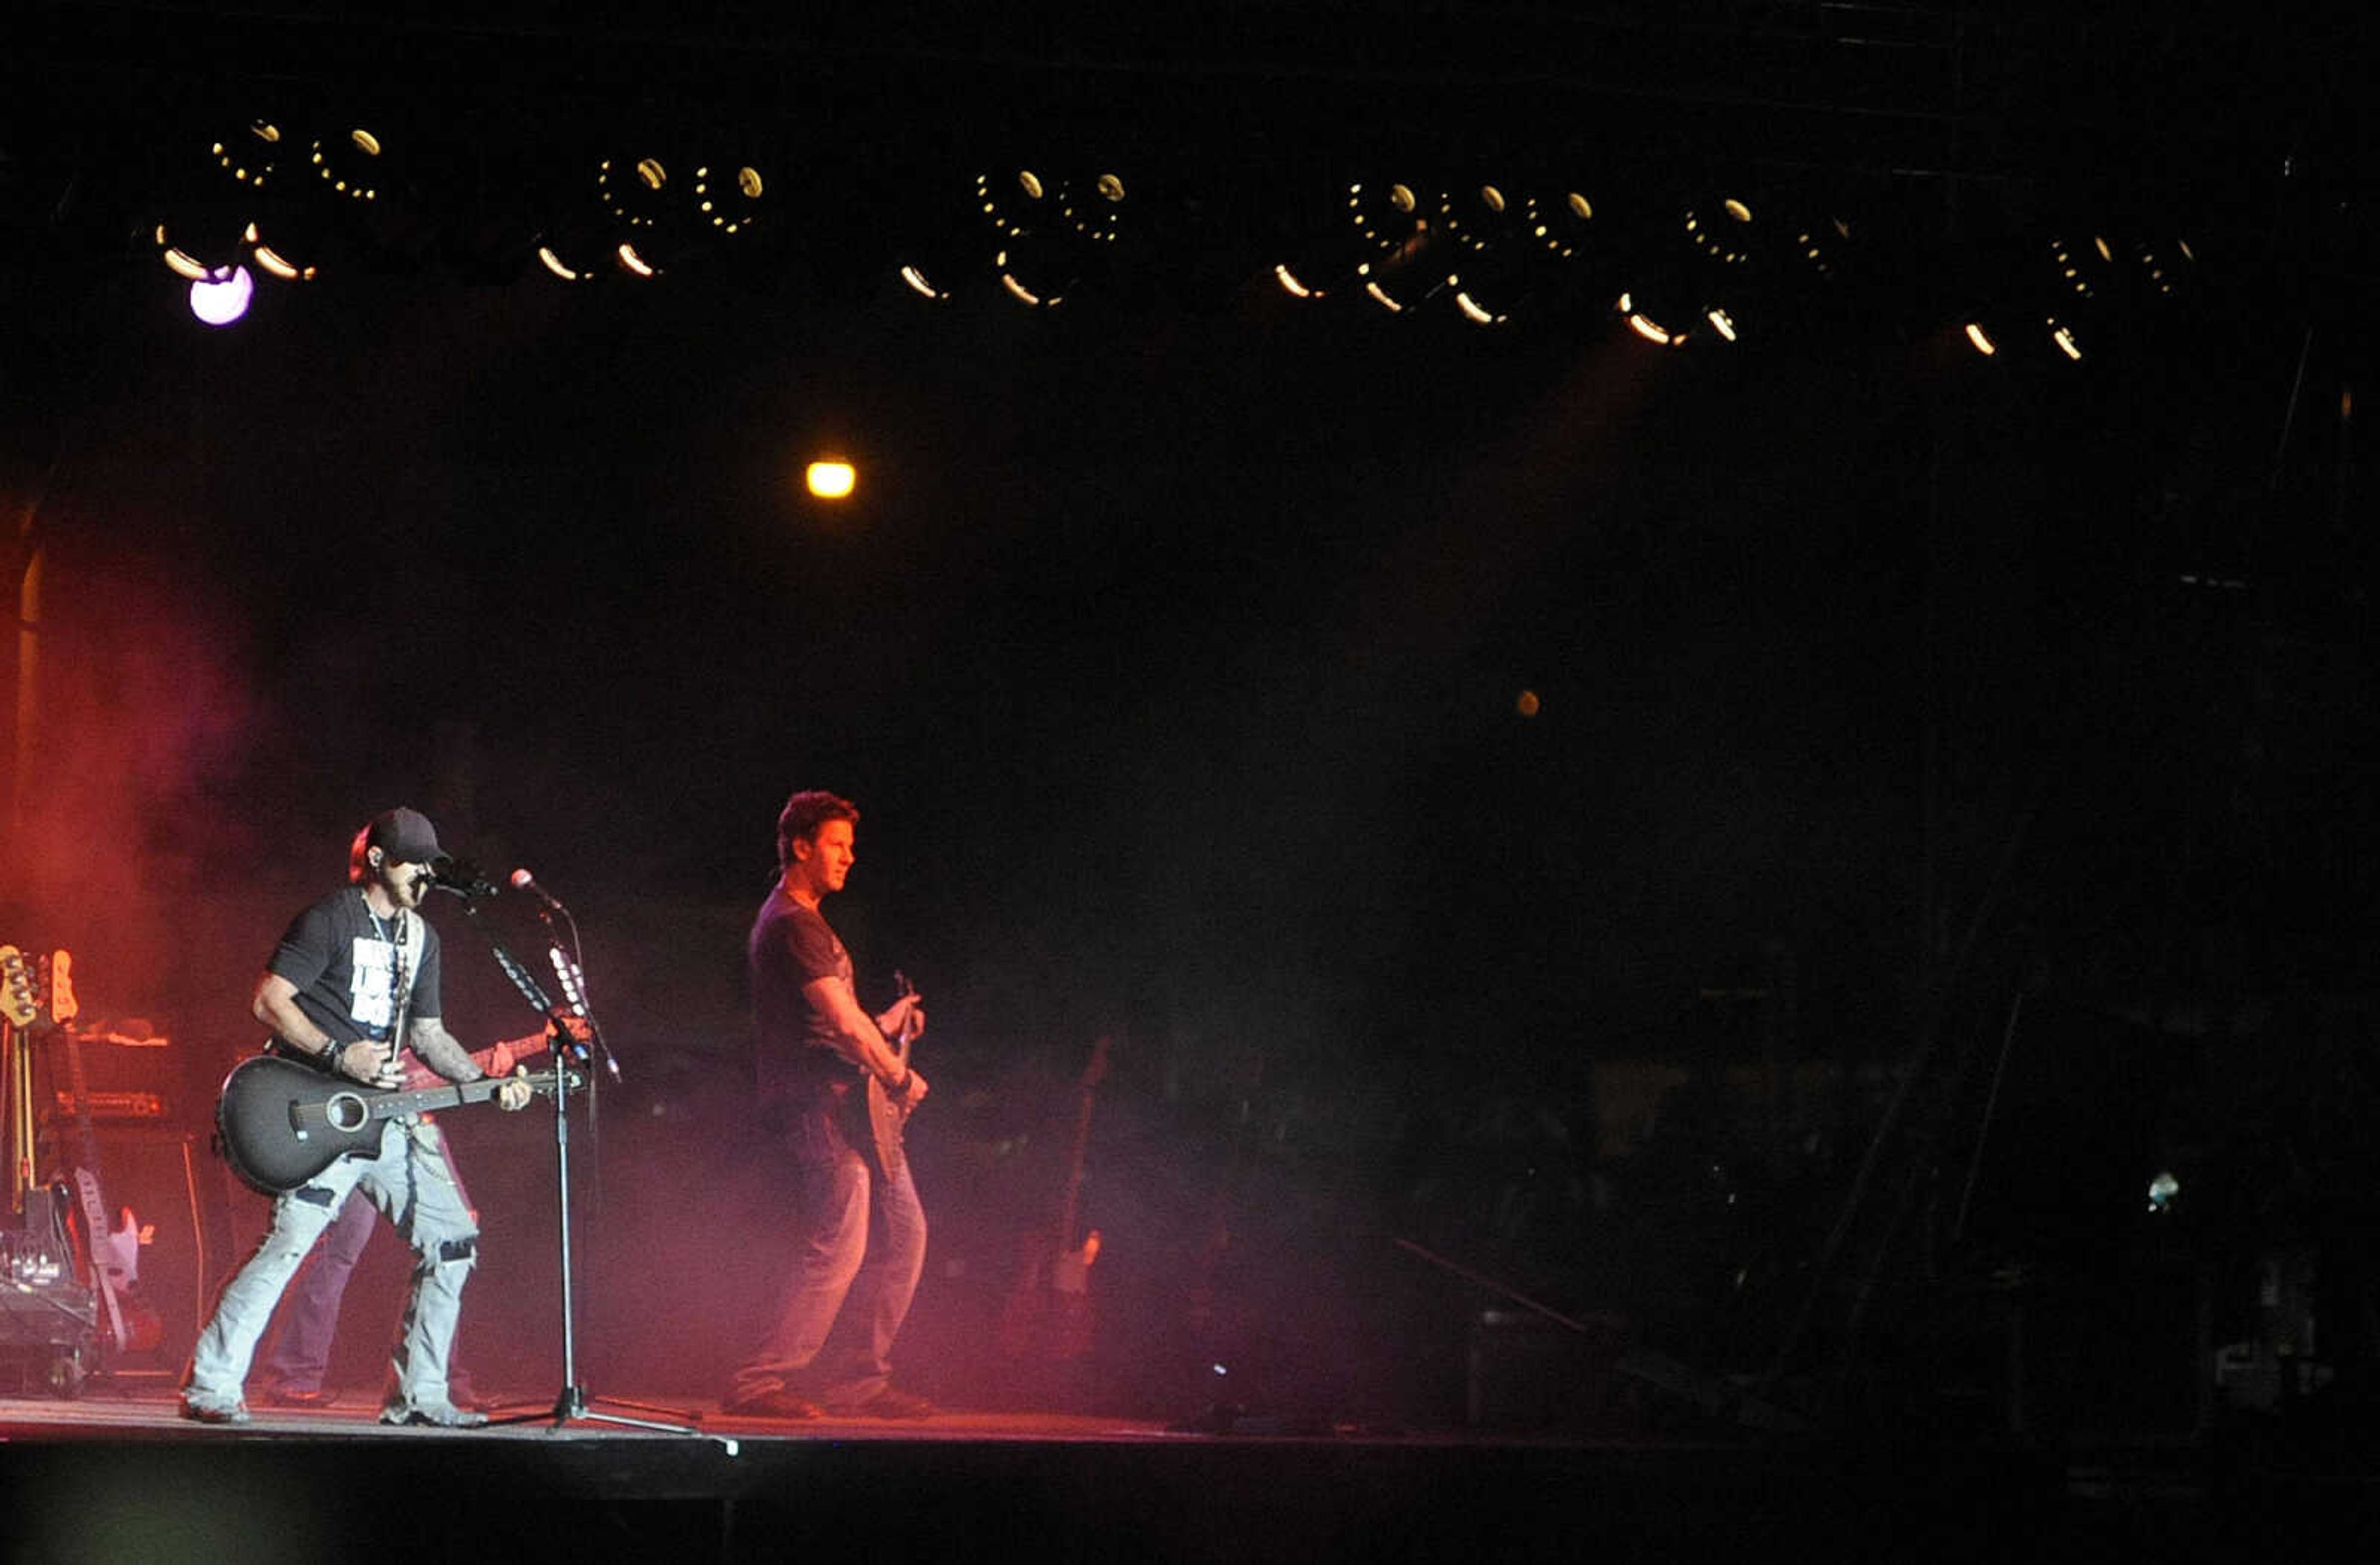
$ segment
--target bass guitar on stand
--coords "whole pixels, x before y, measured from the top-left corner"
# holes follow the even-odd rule
[[[79,1039],[71,1025],[80,1014],[73,985],[71,952],[61,948],[41,959],[39,979],[30,977],[12,946],[0,952],[0,985],[7,994],[8,1018],[25,1037],[47,1035],[62,1041],[81,1161],[60,1176],[75,1198],[67,1215],[76,1233],[79,1263],[85,1268],[100,1305],[103,1347],[111,1353],[143,1352],[155,1348],[163,1336],[163,1321],[140,1296],[137,1269],[143,1229],[129,1207],[113,1219],[101,1183],[101,1162],[90,1109],[91,1097]]]

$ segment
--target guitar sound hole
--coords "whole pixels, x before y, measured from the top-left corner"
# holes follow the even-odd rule
[[[359,1130],[368,1122],[369,1113],[361,1098],[356,1094],[342,1092],[333,1096],[325,1104],[326,1117],[332,1128],[345,1134],[351,1134]]]

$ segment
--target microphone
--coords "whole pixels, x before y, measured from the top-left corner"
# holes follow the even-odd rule
[[[536,880],[528,869],[517,867],[509,877],[509,884],[514,890],[526,892],[536,898],[549,910],[567,916],[567,910],[562,903]]]
[[[433,890],[443,891],[465,899],[496,895],[499,888],[486,878],[477,866],[469,861],[444,855],[430,866],[430,883]]]

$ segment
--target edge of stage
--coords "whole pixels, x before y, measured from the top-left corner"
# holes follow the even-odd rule
[[[247,1425],[204,1428],[179,1419],[170,1382],[94,1385],[77,1400],[0,1399],[1,1552],[15,1560],[233,1559],[335,1560],[410,1548],[746,1561],[832,1547],[881,1557],[1195,1559],[1680,1558],[1759,1540],[1762,1551],[1824,1547],[1831,1559],[1940,1553],[1942,1535],[2004,1541],[2021,1558],[2061,1525],[2065,1470],[2021,1448],[1934,1451],[1755,1438],[1607,1438],[1281,1425],[1242,1417],[1179,1425],[1077,1414],[952,1413],[907,1423],[832,1418],[798,1424],[725,1416],[712,1405],[591,1398],[589,1413],[696,1425],[686,1435],[520,1407],[523,1422],[468,1431],[383,1428],[368,1396],[341,1408],[297,1413],[261,1408]]]
[[[1696,1437],[1524,1435],[1292,1425],[1208,1416],[1182,1425],[1075,1413],[952,1412],[913,1423],[830,1418],[801,1424],[727,1416],[711,1404],[592,1397],[586,1418],[558,1419],[554,1406],[503,1408],[520,1421],[471,1431],[384,1428],[368,1395],[320,1412],[259,1409],[249,1425],[204,1428],[178,1418],[171,1382],[163,1375],[98,1382],[75,1400],[0,1397],[0,1556],[17,1561],[232,1559],[249,1565],[391,1558],[396,1549],[737,1562],[830,1549],[878,1558],[1183,1560],[1745,1559],[2082,1560],[2153,1547],[2162,1560],[2233,1558],[2380,1525],[2380,1463],[2186,1440],[2082,1447],[1942,1438],[1906,1428],[1862,1439],[1715,1430]],[[691,1425],[687,1433],[614,1419]]]

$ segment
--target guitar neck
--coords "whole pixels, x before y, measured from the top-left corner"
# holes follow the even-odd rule
[[[368,1105],[371,1119],[380,1120],[488,1101],[512,1081],[525,1079],[536,1089],[552,1086],[556,1079],[552,1072],[525,1078],[490,1075],[469,1083],[443,1083],[436,1086],[414,1088],[383,1093],[358,1093]]]
[[[497,1074],[497,1057],[500,1051],[508,1051],[515,1064],[546,1054],[552,1046],[551,1033],[539,1033],[506,1041],[472,1052],[470,1057],[481,1071],[492,1075]],[[444,1079],[416,1055],[405,1068],[402,1086],[408,1089],[431,1089],[446,1084]]]

